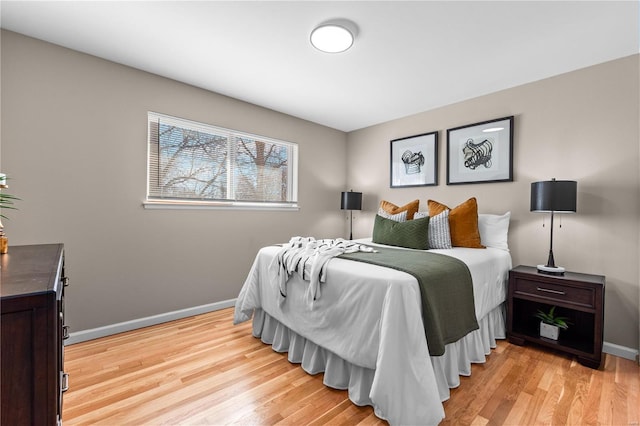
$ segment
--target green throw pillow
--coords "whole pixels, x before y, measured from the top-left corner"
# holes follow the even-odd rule
[[[428,239],[429,217],[411,220],[404,222],[399,222],[376,215],[373,232],[372,241],[376,243],[423,250],[428,249]]]

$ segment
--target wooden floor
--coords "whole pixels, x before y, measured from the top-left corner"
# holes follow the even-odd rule
[[[65,369],[70,375],[70,388],[64,395],[63,425],[211,425],[232,424],[273,425],[331,424],[366,425],[387,423],[375,417],[371,407],[357,407],[349,401],[347,392],[330,389],[322,385],[322,375],[311,376],[251,335],[250,323],[232,326],[232,308],[69,346],[65,350]],[[461,425],[532,425],[537,424],[572,425],[639,425],[640,391],[640,368],[635,362],[607,355],[603,369],[598,371],[587,368],[560,354],[528,346],[519,347],[502,340],[485,363],[473,366],[471,378],[463,377],[459,388],[452,390],[451,399],[444,403],[446,418],[442,424]]]

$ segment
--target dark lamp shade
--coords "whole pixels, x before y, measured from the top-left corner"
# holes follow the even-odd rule
[[[555,180],[537,182],[531,183],[531,198],[530,211],[535,212],[576,212],[577,202],[577,181],[559,181]]]
[[[341,192],[341,210],[361,210],[362,206],[362,192],[357,192],[350,191],[348,192]]]

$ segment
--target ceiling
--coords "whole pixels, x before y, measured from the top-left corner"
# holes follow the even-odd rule
[[[629,55],[639,53],[639,5],[637,1],[378,1],[135,1],[131,2],[55,1],[4,1],[0,3],[1,24],[3,28],[153,73],[344,131],[351,131]],[[358,33],[353,47],[345,53],[329,54],[319,52],[309,44],[310,31],[319,24],[334,18],[350,19],[358,26]]]

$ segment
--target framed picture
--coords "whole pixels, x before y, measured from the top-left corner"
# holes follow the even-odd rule
[[[459,184],[513,181],[513,116],[502,118],[454,128],[447,130],[447,185]]]
[[[438,132],[432,132],[398,139],[391,140],[390,145],[390,188],[400,187],[425,186],[437,185]]]

